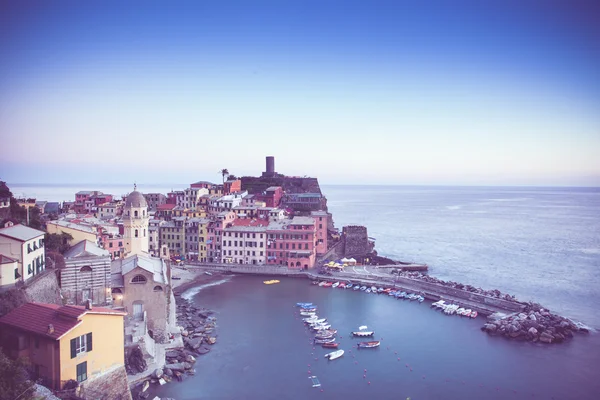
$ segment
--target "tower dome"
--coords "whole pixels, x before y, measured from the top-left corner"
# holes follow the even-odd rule
[[[145,197],[139,192],[135,190],[129,194],[126,199],[125,203],[125,207],[148,207]]]

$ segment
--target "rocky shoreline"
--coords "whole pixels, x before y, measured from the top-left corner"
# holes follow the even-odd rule
[[[572,338],[574,333],[589,333],[588,329],[575,323],[571,320],[553,313],[536,303],[527,303],[526,307],[522,312],[509,315],[501,315],[493,314],[488,317],[488,322],[480,329],[490,335],[503,336],[509,339],[524,341],[539,342],[548,344],[559,343]]]

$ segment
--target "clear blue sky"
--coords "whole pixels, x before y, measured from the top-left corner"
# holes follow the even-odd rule
[[[264,155],[275,155],[277,171],[289,174],[318,176],[323,183],[539,185],[600,185],[600,1],[491,1],[254,1],[196,1],[192,2],[0,1],[0,179],[15,183],[127,183],[132,182],[161,183],[219,179],[218,169],[225,168],[238,175],[255,175],[264,170]]]

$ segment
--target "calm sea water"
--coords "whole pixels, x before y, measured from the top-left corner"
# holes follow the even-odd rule
[[[313,287],[301,280],[285,280],[279,285],[265,286],[258,278],[236,277],[228,282],[203,289],[192,298],[200,305],[217,310],[219,319],[219,341],[212,351],[197,362],[198,376],[160,388],[157,394],[182,399],[304,399],[308,397],[406,399],[523,399],[527,398],[600,399],[600,381],[596,378],[600,359],[600,342],[598,333],[582,336],[562,345],[546,346],[512,342],[487,336],[479,331],[482,322],[444,316],[431,310],[424,304],[407,303],[380,296]],[[362,224],[367,226],[380,254],[402,260],[428,263],[431,275],[515,294],[521,299],[537,301],[555,311],[600,328],[600,196],[600,188],[527,188],[323,186],[336,226]],[[327,364],[319,347],[313,351],[301,322],[295,318],[293,303],[310,300],[320,306],[320,314],[330,318],[335,328],[345,333],[363,324],[371,325],[384,340],[381,349],[349,353],[351,339],[342,338],[347,355]],[[125,194],[131,189],[124,186],[33,187],[12,185],[13,192],[55,201],[73,199],[75,191],[96,189],[115,194]],[[323,382],[323,392],[309,387],[308,369]],[[167,192],[172,186],[163,185],[139,190]]]

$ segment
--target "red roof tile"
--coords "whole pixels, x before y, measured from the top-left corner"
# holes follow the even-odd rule
[[[233,227],[234,226],[255,227],[261,226],[266,227],[269,223],[269,221],[265,219],[237,219],[232,222]]]
[[[82,306],[59,306],[54,304],[34,303],[27,303],[4,316],[0,318],[0,325],[8,326],[45,336],[57,340],[81,323],[80,317],[87,313],[96,314],[126,315],[125,313],[115,310],[106,308],[95,307],[91,310],[87,310]],[[54,328],[54,332],[48,335],[48,327],[51,323]]]
[[[176,207],[176,204],[162,204],[157,206],[157,210],[171,210]]]

